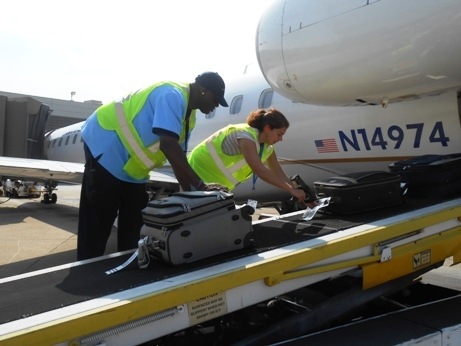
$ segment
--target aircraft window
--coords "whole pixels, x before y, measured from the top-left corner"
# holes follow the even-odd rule
[[[56,142],[55,138],[53,141],[52,139],[52,146],[54,149]]]
[[[52,143],[53,142],[49,141],[47,147],[49,149]]]
[[[82,137],[80,137],[80,142],[83,143],[84,142]]]
[[[62,145],[63,137],[61,137],[58,144],[59,147]]]
[[[272,103],[273,95],[274,91],[271,89],[264,89],[261,94],[258,102],[258,106],[259,108],[263,108],[265,109],[270,107]]]
[[[70,136],[67,136],[66,138],[65,145],[67,146],[69,142]]]
[[[73,139],[72,144],[75,144],[78,136],[78,133],[74,134],[74,135]]]
[[[231,103],[229,112],[231,113],[229,114],[235,114],[239,113],[242,107],[243,99],[243,95],[239,95],[239,96],[234,97]]]

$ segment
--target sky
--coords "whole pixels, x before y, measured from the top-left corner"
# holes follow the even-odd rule
[[[0,26],[0,91],[77,101],[96,100],[107,102],[120,98],[128,93],[161,80],[192,82],[199,73],[206,71],[216,71],[226,80],[242,74],[247,64],[256,65],[255,41],[258,22],[262,14],[271,1],[267,0],[83,0],[76,1],[59,0],[11,0],[2,2]]]

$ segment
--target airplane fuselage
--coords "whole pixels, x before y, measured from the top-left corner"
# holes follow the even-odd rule
[[[458,90],[461,85],[460,53],[461,43],[461,3],[456,0],[437,1],[433,0],[369,0],[344,2],[335,0],[318,1],[314,0],[273,1],[262,17],[257,32],[256,47],[259,64],[267,80],[280,94],[297,101],[312,104],[347,106],[365,104],[386,104],[427,97],[451,90]]]

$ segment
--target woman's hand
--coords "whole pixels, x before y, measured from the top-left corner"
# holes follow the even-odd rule
[[[290,194],[294,197],[300,202],[303,202],[304,204],[304,200],[306,199],[306,193],[301,189],[296,188],[292,188],[291,190],[290,188]]]

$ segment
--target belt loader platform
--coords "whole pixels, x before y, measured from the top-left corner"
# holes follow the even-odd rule
[[[0,341],[2,345],[33,344],[94,345],[98,344],[115,345],[139,344],[177,332],[297,289],[317,283],[323,280],[351,273],[359,279],[364,294],[380,287],[391,290],[406,284],[423,273],[439,265],[447,258],[453,256],[454,263],[458,263],[461,255],[461,198],[429,205],[427,200],[408,201],[404,205],[364,214],[342,217],[319,213],[311,221],[303,221],[299,212],[253,222],[256,247],[226,254],[177,267],[155,262],[148,270],[140,270],[135,264],[117,273],[108,276],[104,273],[124,262],[133,252],[120,253],[91,260],[73,263],[0,280]]]

